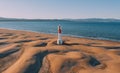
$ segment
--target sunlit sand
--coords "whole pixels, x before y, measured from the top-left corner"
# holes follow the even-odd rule
[[[57,35],[55,35],[39,33],[24,31],[12,30],[4,29],[0,29],[0,73],[120,73],[120,42],[116,42],[103,40],[87,39],[83,38],[67,37],[67,36],[62,37],[63,41],[63,45],[57,45]]]

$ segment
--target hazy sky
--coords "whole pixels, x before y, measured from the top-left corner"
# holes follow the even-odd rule
[[[119,18],[120,20],[120,0],[0,0],[0,17],[19,18],[37,18],[50,19],[48,18],[52,19],[67,18],[77,18],[75,19],[80,18]]]

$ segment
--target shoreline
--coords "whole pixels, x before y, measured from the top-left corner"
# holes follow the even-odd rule
[[[111,39],[107,38],[98,38],[90,37],[80,36],[67,34],[63,34],[62,33],[63,37],[67,37],[78,38],[89,39],[94,40],[98,40],[107,41],[116,42],[120,42],[120,40]],[[21,31],[25,32],[23,31],[27,32],[31,32],[41,34],[39,33],[44,34],[57,36],[57,32],[56,34],[54,33],[48,33],[35,31],[29,30],[20,30],[8,28],[0,28],[1,29],[10,30]]]

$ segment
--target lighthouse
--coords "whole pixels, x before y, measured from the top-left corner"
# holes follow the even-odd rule
[[[57,43],[58,45],[62,45],[63,44],[62,37],[61,32],[62,34],[61,26],[59,24],[58,29],[58,36]]]

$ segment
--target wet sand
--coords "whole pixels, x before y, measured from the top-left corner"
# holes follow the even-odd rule
[[[24,31],[12,30],[4,29],[0,29],[0,73],[120,73],[120,42],[116,42],[103,40],[90,39],[82,38],[69,37],[65,36],[63,38],[64,42],[63,45],[58,45],[56,44],[57,36],[55,35],[39,33]]]

